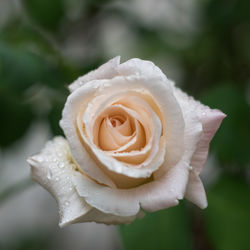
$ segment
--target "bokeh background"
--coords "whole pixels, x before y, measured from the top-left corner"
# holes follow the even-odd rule
[[[121,249],[218,250],[250,250],[250,0],[244,0],[96,0],[0,0],[0,245],[0,250],[40,250]],[[68,94],[67,85],[79,76],[95,68],[116,55],[121,55],[122,62],[133,57],[151,60],[157,65],[184,90],[209,106],[221,109],[227,116],[212,143],[208,161],[202,175],[206,187],[209,206],[203,211],[186,201],[181,201],[179,206],[151,214],[147,214],[145,218],[119,227],[100,225],[93,223],[74,225],[61,229],[57,226],[58,220],[57,208],[54,200],[46,191],[29,179],[29,168],[25,160],[28,155],[38,152],[50,137],[63,133],[58,125],[64,103]]]

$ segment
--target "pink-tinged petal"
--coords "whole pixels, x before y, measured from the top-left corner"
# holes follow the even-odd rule
[[[117,70],[117,68],[120,63],[120,56],[118,56],[110,60],[106,63],[102,65],[97,69],[92,71],[85,75],[80,77],[70,85],[69,86],[69,90],[72,92],[83,85],[87,82],[94,80],[106,79],[110,79],[118,75]]]
[[[207,207],[207,200],[206,195],[203,184],[202,183],[198,175],[195,171],[191,171],[185,195],[186,200],[187,199],[198,206],[203,209]]]
[[[45,147],[40,154],[35,155],[31,157],[27,160],[31,167],[31,178],[36,181],[51,193],[58,203],[60,219],[59,226],[63,227],[68,224],[74,223],[76,221],[85,214],[89,212],[91,208],[77,193],[72,182],[72,177],[76,167],[73,162],[67,141],[61,137],[57,137],[52,141],[48,142]]]
[[[181,160],[176,166],[170,169],[159,179],[135,188],[127,189],[114,189],[97,184],[99,183],[94,182],[85,176],[79,173],[75,173],[73,180],[78,194],[85,199],[88,204],[105,213],[109,213],[118,216],[126,217],[135,215],[139,212],[141,208],[151,212],[177,205],[178,204],[178,200],[183,198],[188,180],[189,171],[185,162]]]
[[[207,159],[210,142],[214,136],[216,132],[220,126],[222,121],[226,116],[224,113],[219,110],[214,109],[210,109],[201,105],[198,108],[197,112],[203,126],[203,134],[201,140],[198,145],[197,149],[194,154],[191,162],[191,166],[195,168],[198,173],[200,173]]]
[[[190,165],[194,168],[197,173],[200,173],[206,161],[208,153],[209,147],[210,142],[218,129],[222,121],[226,116],[224,113],[219,110],[215,109],[210,109],[209,107],[202,104],[198,101],[194,100],[193,97],[189,96],[174,86],[174,93],[178,101],[184,102],[186,106],[194,110],[202,124],[203,133],[201,139],[198,144],[196,150],[193,155]]]

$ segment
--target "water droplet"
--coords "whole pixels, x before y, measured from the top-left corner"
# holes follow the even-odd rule
[[[39,162],[43,162],[44,160],[42,156],[38,156],[34,159],[37,160]]]
[[[47,173],[47,177],[50,181],[52,178],[52,173],[50,169],[49,169]]]
[[[58,166],[60,167],[58,168],[64,168],[65,166],[66,165],[62,162],[60,162]]]
[[[202,115],[205,116],[206,116],[206,112],[202,112]]]
[[[44,159],[45,162],[50,162],[50,158],[47,157],[45,158]]]
[[[56,177],[55,180],[58,181],[61,179],[58,177]]]
[[[62,157],[63,155],[60,151],[58,154],[59,157]]]
[[[70,205],[70,202],[69,201],[65,201],[65,205],[68,206]]]

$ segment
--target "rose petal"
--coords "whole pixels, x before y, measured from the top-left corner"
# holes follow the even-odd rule
[[[109,225],[125,224],[131,223],[133,221],[137,218],[141,219],[144,215],[144,212],[140,211],[135,215],[133,216],[117,216],[113,214],[104,213],[94,208],[91,209],[91,210],[80,218],[78,219],[77,223],[88,222],[104,223],[108,225]]]
[[[78,113],[80,112],[82,106],[88,102],[89,94],[94,92],[94,88],[83,88],[86,86],[84,85],[73,92],[68,97],[65,106],[63,110],[62,118],[60,122],[60,125],[62,128],[70,146],[73,157],[85,173],[92,178],[103,184],[111,186],[115,186],[111,179],[102,171],[83,146],[77,131],[76,125]]]
[[[206,161],[208,153],[209,147],[210,142],[226,115],[220,111],[215,109],[211,109],[208,107],[195,100],[177,88],[174,88],[175,97],[186,106],[190,108],[198,117],[202,124],[203,133],[200,139],[197,143],[197,147],[192,157],[190,164],[193,169],[190,174],[189,180],[185,197],[192,202],[201,208],[207,207],[207,203],[205,191],[202,183],[199,177],[199,173],[200,173]]]
[[[186,200],[187,199],[198,206],[203,209],[207,207],[207,200],[206,195],[203,184],[202,183],[198,175],[195,171],[191,171],[185,195]]]
[[[85,75],[80,77],[70,85],[69,86],[69,90],[72,92],[86,83],[93,80],[102,79],[110,79],[118,75],[116,69],[120,63],[120,56],[117,56],[110,60],[106,63],[102,65],[97,69],[92,71]]]
[[[177,98],[178,101],[182,110],[183,115],[185,123],[184,141],[185,149],[185,159],[188,164],[191,164],[191,159],[194,153],[197,149],[198,144],[201,139],[203,130],[202,128],[202,124],[200,121],[195,109],[192,105],[188,105],[186,101],[181,98]]]
[[[72,160],[67,141],[61,137],[57,137],[52,141],[48,142],[45,147],[40,154],[35,155],[31,157],[27,160],[31,167],[31,178],[41,184],[44,188],[48,190],[58,203],[59,209],[60,220],[59,225],[64,226],[68,224],[73,223],[81,217],[90,211],[91,207],[78,195],[72,183],[72,177],[76,167]]]
[[[127,76],[136,75],[140,75],[147,78],[159,78],[165,81],[167,79],[159,67],[158,67],[153,63],[151,61],[143,60],[137,58],[133,58],[119,65],[118,64],[117,71],[118,71],[120,75]]]
[[[133,168],[128,164],[118,161],[105,152],[96,147],[92,144],[91,144],[83,137],[85,141],[89,146],[94,153],[98,158],[99,161],[110,170],[117,173],[126,175],[127,176],[137,178],[145,177],[149,177],[152,173],[154,171],[159,167],[160,167],[164,159],[161,156],[162,162],[158,165],[154,164],[157,162],[152,163],[153,158],[155,157],[158,151],[159,145],[159,140],[161,132],[161,124],[157,116],[152,111],[150,116],[153,122],[153,132],[152,130],[154,140],[151,141],[156,145],[152,146],[151,155],[148,160],[142,163],[137,165],[137,168]],[[117,154],[118,159],[121,159],[122,156],[126,157],[130,157],[130,162],[129,163],[133,164],[149,150],[145,146],[145,150],[135,151],[130,152],[118,153]],[[136,113],[136,112],[124,107],[120,107],[125,110],[130,114],[140,120],[140,118]],[[148,122],[141,120],[141,121],[142,124]],[[151,146],[151,144],[149,144],[149,149]],[[164,150],[160,152],[165,152]]]
[[[139,203],[135,201],[136,192],[133,196],[128,190],[114,189],[101,185],[100,185],[79,173],[75,173],[73,180],[77,191],[79,195],[85,199],[87,203],[104,213],[113,214],[117,216],[134,216],[139,212],[140,208]]]
[[[89,81],[101,79],[110,79],[116,76],[122,75],[126,76],[133,75],[140,75],[148,77],[161,77],[162,79],[166,79],[166,77],[162,72],[156,65],[149,61],[136,58],[131,59],[121,64],[120,63],[120,56],[117,56],[110,60],[106,63],[102,65],[97,69],[92,71],[85,75],[81,77],[80,77],[70,85],[69,86],[70,91],[72,92]]]
[[[220,126],[222,121],[226,116],[224,113],[219,110],[206,108],[204,110],[204,106],[200,104],[200,105],[201,106],[197,107],[197,112],[203,126],[203,135],[193,156],[191,164],[196,170],[199,174],[200,173],[206,161],[208,153],[210,142],[214,136],[216,132]]]
[[[75,173],[73,180],[78,194],[85,199],[87,203],[105,213],[110,213],[119,216],[131,216],[135,215],[140,211],[140,207],[148,211],[155,211],[169,207],[174,206],[178,204],[178,200],[183,198],[188,179],[188,169],[184,161],[180,161],[176,166],[168,171],[163,177],[158,180],[142,185],[138,187],[124,190],[120,189],[114,189],[100,185],[94,182],[80,173]]]
[[[210,109],[209,107],[202,104],[198,101],[196,101],[191,97],[186,94],[179,89],[174,87],[174,92],[177,99],[182,101],[188,107],[193,110],[194,110],[202,124],[203,129],[203,133],[200,141],[194,154],[192,158],[191,165],[195,169],[197,173],[200,173],[206,161],[208,153],[209,147],[210,142],[216,132],[220,126],[221,122],[227,116],[219,110],[215,109]]]

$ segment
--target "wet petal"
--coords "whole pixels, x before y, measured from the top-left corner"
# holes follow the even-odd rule
[[[140,211],[140,207],[148,211],[155,211],[169,207],[174,206],[178,204],[178,200],[183,198],[188,180],[188,169],[184,161],[180,161],[174,168],[170,169],[162,177],[155,181],[142,185],[138,187],[124,190],[125,189],[114,189],[97,184],[79,173],[76,173],[73,179],[78,194],[85,199],[88,204],[105,213],[110,213],[119,216],[134,216]]]
[[[48,142],[45,147],[40,154],[35,155],[31,157],[27,160],[31,167],[31,178],[36,181],[49,191],[56,200],[59,206],[59,210],[60,220],[59,225],[62,226],[73,223],[78,220],[78,218],[89,212],[91,208],[77,193],[73,184],[72,183],[72,177],[75,171],[76,167],[72,159],[67,141],[61,137],[57,137],[52,141]]]
[[[70,91],[72,92],[83,85],[87,82],[94,80],[101,79],[110,79],[117,75],[117,68],[120,63],[120,56],[117,56],[110,60],[106,63],[102,65],[97,69],[92,71],[85,75],[80,77],[70,85],[69,86]]]
[[[200,173],[206,161],[208,153],[210,142],[218,129],[222,121],[226,116],[224,113],[219,110],[215,109],[210,109],[209,107],[202,104],[198,101],[194,100],[193,97],[189,96],[177,88],[174,88],[174,92],[178,100],[179,100],[196,113],[202,125],[203,132],[200,140],[197,145],[197,148],[192,157],[191,166],[194,167],[197,173]]]

